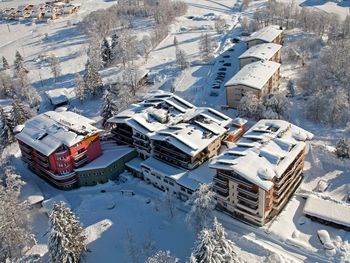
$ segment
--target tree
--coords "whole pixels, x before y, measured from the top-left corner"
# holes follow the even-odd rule
[[[2,69],[5,70],[9,69],[9,67],[10,69],[9,64],[7,60],[3,55],[2,58]]]
[[[38,94],[37,92],[32,86],[27,74],[24,69],[22,69],[18,71],[18,72],[16,80],[16,87],[17,85],[16,92],[16,96],[20,99],[24,101],[28,102],[29,106],[34,107],[40,104],[41,98]]]
[[[10,123],[9,117],[0,106],[0,142],[1,150],[10,144],[14,141],[14,139],[11,122]]]
[[[215,25],[215,30],[216,30],[218,34],[222,34],[224,32],[226,25],[226,20],[221,17],[218,17],[216,21],[215,22],[214,27]]]
[[[227,235],[225,230],[221,223],[220,224],[215,216],[212,228],[213,237],[215,241],[215,251],[217,252],[212,254],[216,254],[219,259],[218,263],[219,262],[224,263],[230,263],[237,262],[237,255],[235,251],[235,247],[233,242],[225,237],[227,236]]]
[[[173,43],[176,48],[178,47],[178,41],[176,37],[177,36],[174,36]]]
[[[91,95],[95,97],[97,94],[101,94],[103,87],[102,80],[97,70],[94,66],[93,64],[92,64],[88,61],[86,65],[84,80],[86,87],[87,92]]]
[[[123,80],[122,82],[128,86],[130,87],[133,96],[137,95],[136,94],[136,92],[140,87],[140,81],[142,76],[141,75],[141,71],[138,66],[133,65],[135,66],[129,66],[126,68],[125,69],[122,76]]]
[[[26,106],[18,99],[14,99],[12,103],[11,119],[12,123],[12,128],[14,128],[18,125],[22,124],[33,116],[33,114],[30,109],[30,108]]]
[[[112,52],[111,47],[109,43],[106,38],[104,38],[101,47],[101,52],[102,64],[104,68],[111,64],[112,60]]]
[[[76,263],[80,262],[81,257],[83,253],[86,249],[85,244],[86,238],[83,233],[83,228],[80,223],[76,215],[72,212],[70,208],[66,207],[62,201],[60,204],[53,203],[52,211],[49,218],[50,226],[49,242],[48,247],[50,259],[51,262],[70,263]]]
[[[187,56],[185,52],[181,49],[180,48],[176,48],[176,62],[177,64],[182,70],[188,67],[189,65],[187,58]]]
[[[214,209],[216,205],[215,194],[211,189],[211,185],[205,184],[201,184],[198,189],[194,192],[188,201],[188,203],[192,205],[190,212],[186,215],[186,221],[197,233],[204,227],[208,226],[212,218],[211,216]]]
[[[195,243],[195,246],[193,251],[191,257],[194,257],[198,263],[216,263],[221,261],[214,261],[213,254],[215,250],[215,240],[214,240],[212,232],[208,229],[207,228],[203,228],[199,233],[198,237]]]
[[[25,73],[27,73],[27,71],[24,67],[23,62],[24,61],[22,55],[18,52],[20,51],[16,51],[15,55],[14,66],[15,74],[17,74],[17,72],[24,70]]]
[[[212,58],[213,46],[211,38],[209,34],[207,33],[201,35],[199,43],[199,48],[202,58],[204,61],[208,61]]]
[[[86,86],[83,79],[79,73],[76,73],[75,76],[75,91],[76,97],[80,102],[81,103],[85,100],[87,96],[86,91]]]
[[[241,99],[239,104],[238,111],[238,115],[244,117],[259,119],[261,114],[260,100],[259,99],[255,94],[251,92],[247,92]]]
[[[8,74],[4,72],[0,72],[0,97],[3,98],[11,98],[14,94],[15,90],[15,84],[13,80]]]
[[[35,239],[30,230],[28,216],[29,207],[27,203],[19,201],[20,190],[23,183],[19,178],[16,172],[12,167],[7,166],[1,168],[2,176],[2,184],[0,184],[0,262],[14,262],[23,257],[23,249],[28,249],[35,244]]]
[[[118,113],[119,109],[118,108],[118,103],[111,92],[109,90],[105,90],[105,93],[104,93],[102,106],[100,116],[102,116],[103,120],[102,121],[102,125],[105,127],[108,119],[114,116]]]
[[[149,257],[146,261],[146,263],[174,263],[178,262],[178,259],[172,256],[169,251],[163,251],[159,250],[161,251],[157,251],[155,255],[151,257]]]
[[[348,139],[341,139],[337,141],[336,148],[336,153],[338,158],[350,158],[350,140]]]
[[[57,81],[57,79],[61,74],[61,70],[60,63],[58,57],[57,57],[53,54],[52,54],[49,60],[50,67],[51,69],[51,73],[53,74],[55,82]]]
[[[296,93],[295,82],[293,80],[289,80],[287,84],[288,96],[293,97],[294,97]]]
[[[149,35],[145,35],[142,40],[142,48],[143,52],[146,62],[147,62],[149,54],[152,49],[152,44],[151,39]]]
[[[129,62],[133,62],[137,55],[137,50],[138,50],[136,45],[137,41],[136,36],[127,31],[121,31],[119,35],[118,41],[113,51],[114,54],[118,54],[116,56],[116,61],[122,63],[124,68],[126,67]]]

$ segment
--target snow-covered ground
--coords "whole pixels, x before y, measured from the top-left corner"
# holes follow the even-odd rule
[[[112,183],[65,192],[57,190],[27,170],[20,159],[18,148],[13,146],[13,162],[28,185],[36,185],[43,193],[46,200],[60,194],[66,198],[74,211],[79,215],[88,235],[88,250],[86,262],[114,262],[116,257],[121,262],[130,262],[128,251],[128,239],[134,239],[141,263],[145,256],[144,245],[170,251],[184,262],[189,255],[195,239],[193,232],[188,229],[184,221],[186,207],[179,202],[176,216],[172,219],[163,206],[161,192],[129,176],[126,183],[120,184]],[[239,34],[238,17],[252,14],[253,10],[264,4],[265,1],[255,1],[247,12],[239,12],[235,0],[212,1],[208,0],[185,0],[189,6],[188,14],[177,19],[172,26],[169,34],[149,56],[148,62],[138,61],[141,66],[158,76],[158,82],[153,88],[169,89],[170,83],[174,83],[178,95],[198,105],[210,106],[220,110],[226,104],[225,89],[221,87],[218,96],[211,96],[211,83],[216,73],[223,63],[232,63],[226,74],[226,81],[238,71],[238,56],[245,50],[244,43],[232,44],[229,39]],[[91,0],[74,0],[83,6],[77,14],[46,23],[37,24],[12,22],[8,25],[0,23],[0,55],[4,55],[12,63],[16,49],[24,55],[34,85],[42,95],[44,91],[59,88],[72,86],[74,73],[83,71],[86,60],[86,37],[79,32],[75,26],[67,26],[68,20],[75,24],[91,11],[112,6],[117,1]],[[305,218],[301,213],[305,201],[298,193],[278,217],[270,224],[260,229],[246,225],[227,216],[217,213],[218,218],[228,230],[230,236],[241,250],[242,258],[247,262],[261,262],[265,261],[286,262],[308,261],[313,262],[340,262],[340,253],[329,256],[316,236],[317,230],[326,229],[340,247],[350,241],[349,232],[320,224]],[[350,190],[350,161],[340,160],[334,155],[334,146],[337,139],[343,137],[344,130],[319,126],[303,118],[303,99],[297,96],[292,101],[291,121],[315,134],[305,164],[305,179],[301,186],[302,190],[315,191],[320,178],[328,184],[327,190],[322,194],[344,203]],[[32,211],[33,229],[38,239],[38,243],[29,253],[46,253],[48,220],[46,212],[42,208],[34,207]],[[325,1],[299,1],[295,4],[301,4],[339,15],[343,19],[348,13],[350,4],[346,1],[341,2]],[[209,33],[216,42],[216,59],[205,65],[198,63],[200,56],[198,46],[201,33]],[[37,56],[54,54],[60,58],[63,76],[59,82],[55,83],[45,61],[39,61]],[[73,105],[86,116],[95,118],[99,116],[100,99],[94,99],[83,104],[73,101]],[[175,64],[175,48],[173,44],[174,37],[178,39],[179,47],[187,53],[192,66],[181,72]],[[285,78],[282,87],[286,84],[288,79],[296,77],[303,70],[289,65],[282,65],[282,74]],[[213,16],[220,16],[226,20],[228,28],[225,34],[219,36],[214,29]],[[25,0],[0,2],[0,8],[26,3]],[[120,190],[134,190],[135,196],[122,195]],[[235,112],[231,110],[224,112],[233,117]],[[47,108],[48,103],[44,103],[42,110]]]

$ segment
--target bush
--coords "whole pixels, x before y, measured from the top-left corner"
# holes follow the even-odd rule
[[[337,142],[336,147],[336,153],[339,159],[340,158],[350,158],[350,140],[348,139],[341,139]]]

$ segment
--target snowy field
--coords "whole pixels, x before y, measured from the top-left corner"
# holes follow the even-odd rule
[[[29,185],[37,185],[43,193],[46,199],[62,194],[80,217],[87,233],[89,242],[86,262],[114,262],[116,257],[122,262],[131,262],[128,252],[133,242],[141,263],[149,251],[157,249],[169,250],[183,261],[189,256],[194,240],[194,234],[189,230],[184,222],[186,209],[181,202],[173,219],[163,206],[161,192],[135,179],[129,178],[127,182],[122,184],[111,183],[104,185],[65,192],[55,189],[28,171],[23,165],[17,147],[11,151],[15,156],[13,161]],[[238,56],[246,49],[242,43],[232,44],[229,39],[240,33],[238,19],[245,15],[251,15],[253,10],[264,4],[265,1],[256,1],[248,12],[239,12],[235,1],[186,0],[189,6],[188,13],[173,24],[169,35],[151,53],[147,62],[141,60],[137,62],[144,68],[150,70],[152,74],[158,75],[158,81],[153,88],[169,89],[170,83],[174,83],[178,95],[198,105],[210,106],[220,110],[226,103],[224,88],[220,89],[218,96],[210,96],[211,89],[210,84],[219,68],[225,63],[232,64],[226,75],[226,81],[238,71]],[[74,3],[81,3],[82,7],[78,14],[45,23],[36,24],[11,22],[9,26],[0,23],[0,55],[5,55],[11,64],[16,50],[20,51],[25,58],[34,85],[41,94],[45,91],[58,88],[73,86],[74,73],[83,71],[86,60],[86,37],[79,32],[75,26],[67,26],[68,21],[75,24],[91,11],[112,6],[117,1],[89,0],[75,0]],[[313,222],[303,217],[302,210],[305,200],[298,193],[274,222],[260,229],[248,226],[226,216],[218,214],[230,236],[241,250],[243,259],[247,262],[273,261],[278,262],[339,262],[342,254],[328,255],[317,238],[317,230],[326,229],[342,248],[350,239],[349,232]],[[315,134],[305,164],[305,179],[300,189],[314,192],[320,179],[324,179],[329,186],[323,194],[344,203],[350,190],[350,161],[339,160],[333,153],[336,139],[343,136],[343,130],[322,127],[302,118],[303,100],[297,96],[292,102],[291,121]],[[39,242],[29,253],[46,253],[48,219],[46,213],[40,208],[34,207],[33,211],[34,231],[37,235]],[[297,1],[296,3],[336,14],[343,18],[349,13],[350,2],[316,1]],[[198,47],[199,39],[202,33],[208,33],[213,36],[216,44],[216,59],[205,65],[198,63],[200,56]],[[54,54],[60,58],[63,75],[58,83],[54,83],[48,65],[38,60],[38,55],[47,55]],[[175,48],[173,44],[174,36],[178,40],[180,48],[187,52],[192,67],[180,72],[175,63]],[[89,117],[97,118],[99,114],[100,99],[82,104],[73,101],[73,106]],[[222,16],[229,26],[225,34],[221,36],[216,33],[212,16]],[[282,65],[282,71],[284,87],[290,77],[298,75],[303,68],[291,68],[291,65]],[[22,0],[0,2],[0,8],[22,4],[28,1]],[[121,195],[120,190],[134,190],[136,196]],[[224,112],[233,116],[234,111]],[[48,107],[44,102],[42,111]],[[102,189],[107,191],[101,194]]]

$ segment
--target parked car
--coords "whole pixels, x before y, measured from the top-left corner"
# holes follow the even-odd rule
[[[335,246],[334,246],[330,237],[328,231],[324,230],[318,230],[317,233],[317,235],[324,248],[327,250],[331,250],[335,249]]]
[[[217,70],[219,71],[226,71],[228,69],[226,67],[222,67]]]
[[[223,66],[228,67],[229,67],[233,64],[229,63],[224,63]]]
[[[216,80],[220,80],[223,81],[225,77],[223,76],[218,76],[214,79]]]
[[[224,72],[219,72],[218,71],[217,76],[225,76],[227,74]]]
[[[228,51],[233,52],[235,51],[234,48],[230,48],[229,50],[228,48]]]
[[[219,63],[224,63],[225,61],[224,60],[220,60]]]
[[[215,89],[220,89],[220,85],[213,85],[212,88]]]
[[[226,58],[230,58],[230,55],[224,55],[223,58],[228,59]]]
[[[233,43],[239,43],[240,41],[240,39],[236,37],[234,38],[232,38],[231,41]]]

